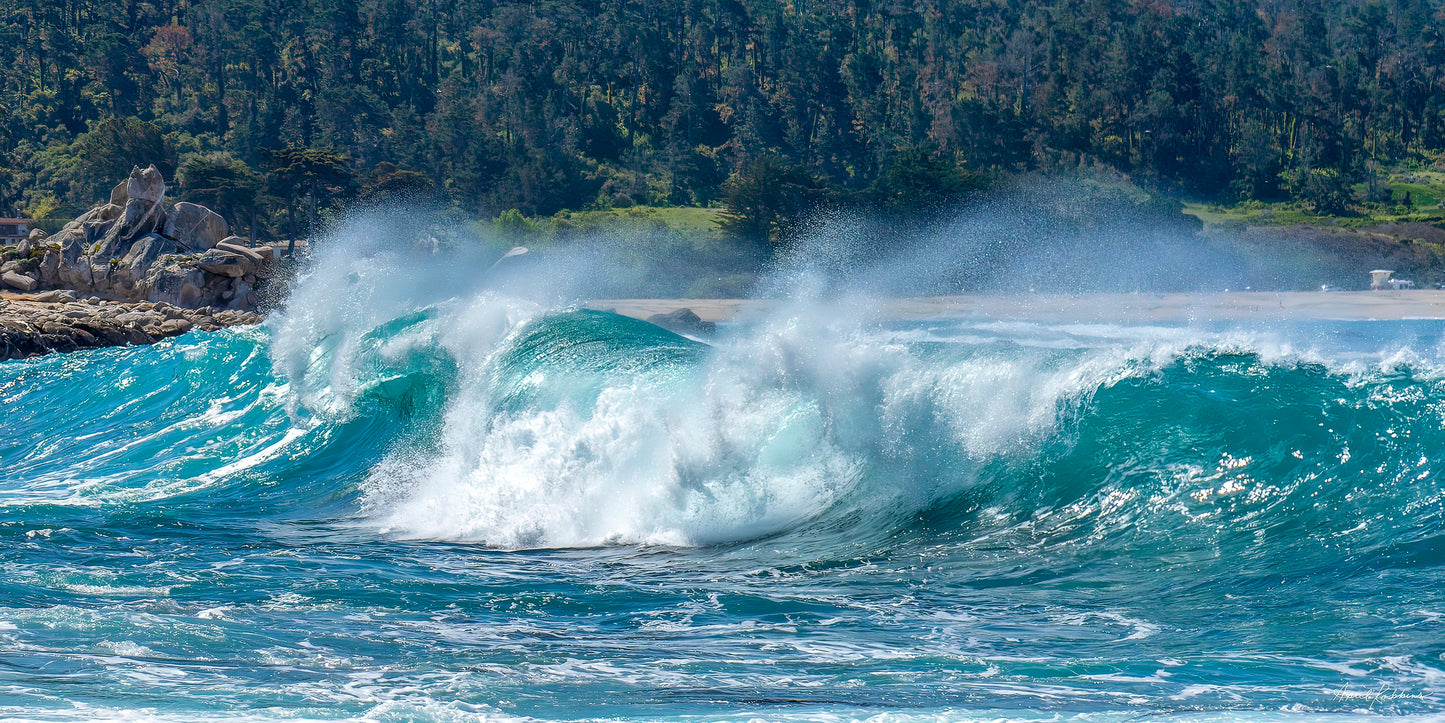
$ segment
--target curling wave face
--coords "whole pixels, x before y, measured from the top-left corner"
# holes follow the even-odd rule
[[[499,285],[467,287],[444,267],[326,258],[268,326],[0,365],[4,444],[0,449],[0,712],[44,719],[129,716],[423,719],[715,718],[747,709],[764,718],[970,717],[1109,716],[1121,711],[1319,714],[1438,712],[1445,701],[1445,528],[1437,459],[1445,444],[1445,396],[1438,322],[1297,323],[1267,330],[1034,324],[977,319],[908,324],[861,322],[865,300],[796,301],[702,342],[614,314],[579,309]]]

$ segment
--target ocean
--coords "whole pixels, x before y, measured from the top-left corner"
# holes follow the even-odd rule
[[[1438,321],[1302,321],[1265,324],[1069,324],[974,318],[900,323],[850,313],[867,302],[796,302],[698,341],[616,314],[518,299],[496,291],[428,294],[392,275],[384,286],[344,269],[301,289],[263,326],[0,364],[0,711],[5,720],[337,720],[954,721],[1292,720],[1439,715],[1445,707],[1445,490],[1437,471],[1445,445],[1444,325]]]

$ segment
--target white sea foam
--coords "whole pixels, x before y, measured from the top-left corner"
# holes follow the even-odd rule
[[[1081,713],[1020,709],[954,709],[914,712],[884,712],[848,708],[801,711],[774,711],[709,715],[655,716],[628,716],[628,720],[650,723],[1109,723],[1149,723],[1167,721],[1186,723],[1325,723],[1385,720],[1412,723],[1435,723],[1444,719],[1441,715],[1388,716],[1365,713],[1345,714],[1326,714],[1306,710],[1201,712],[1165,714],[1140,713],[1134,710],[1111,710]],[[118,721],[126,723],[302,723],[325,721],[332,723],[388,723],[392,721],[434,721],[438,723],[547,723],[548,719],[504,714],[462,704],[431,701],[387,701],[355,717],[317,716],[306,712],[276,709],[220,714],[181,714],[171,711],[84,706],[50,711],[27,708],[0,708],[0,717],[18,723],[55,723],[63,721]],[[614,718],[565,719],[573,723],[601,723],[619,720]]]
[[[478,255],[414,254],[355,228],[319,257],[273,326],[275,369],[290,382],[292,411],[349,419],[363,395],[399,398],[413,386],[416,361],[441,352],[456,369],[438,428],[423,441],[400,445],[372,470],[363,488],[363,511],[370,524],[401,537],[477,541],[505,548],[566,547],[627,543],[689,545],[734,541],[780,532],[836,512],[870,517],[908,515],[968,488],[977,469],[999,458],[1029,450],[1054,433],[1060,414],[1099,389],[1128,377],[1149,374],[1192,351],[1248,352],[1266,364],[1324,363],[1348,372],[1424,363],[1418,356],[1401,353],[1329,353],[1271,331],[1207,331],[1197,327],[971,321],[925,331],[879,329],[869,316],[877,300],[823,294],[828,284],[806,271],[773,284],[792,293],[791,301],[771,303],[767,315],[725,336],[679,378],[645,372],[608,383],[592,397],[521,409],[495,409],[496,354],[567,295],[576,268],[540,268],[505,292],[471,269],[485,268]],[[554,381],[545,366],[522,384],[541,388]],[[970,349],[942,354],[924,347],[940,345]]]
[[[602,389],[593,403],[563,403],[554,408],[495,411],[485,367],[499,342],[496,301],[447,304],[419,335],[436,334],[461,366],[459,387],[449,401],[437,445],[399,450],[375,469],[367,485],[367,510],[381,529],[400,536],[481,541],[506,548],[587,546],[614,543],[689,545],[745,539],[786,530],[848,502],[865,515],[913,512],[969,483],[968,468],[1028,446],[1051,430],[1061,402],[1138,371],[1129,365],[1139,350],[1113,349],[1060,358],[991,355],[925,360],[910,346],[836,315],[836,307],[801,303],[783,308],[770,319],[718,343],[683,383],[644,375]],[[918,463],[930,445],[955,445],[966,455],[944,477],[885,474]],[[444,329],[492,329],[459,341]],[[933,430],[934,438],[916,438],[920,426]]]

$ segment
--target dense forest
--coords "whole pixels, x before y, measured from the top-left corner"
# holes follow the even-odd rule
[[[238,215],[278,226],[313,206],[394,193],[422,193],[470,214],[717,202],[729,189],[782,187],[862,192],[899,175],[898,163],[987,174],[1110,168],[1147,187],[1201,199],[1300,199],[1326,211],[1348,203],[1348,185],[1370,180],[1381,166],[1445,150],[1445,2],[1433,0],[596,0],[10,0],[0,8],[0,213],[58,216],[94,202],[135,163],[155,162],[186,190]]]

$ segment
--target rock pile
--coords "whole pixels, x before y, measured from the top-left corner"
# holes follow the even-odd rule
[[[109,202],[96,206],[50,237],[38,230],[3,258],[9,259],[0,264],[0,284],[23,293],[39,289],[67,289],[112,300],[162,302],[181,307],[250,310],[259,306],[258,289],[264,282],[275,253],[271,247],[248,248],[245,240],[231,235],[225,218],[202,206],[185,202],[166,204],[166,185],[160,172],[153,166],[136,170],[111,192]]]
[[[95,297],[80,301],[71,291],[51,291],[22,297],[0,298],[0,361],[37,356],[55,351],[68,352],[82,349],[150,343],[196,329],[212,331],[226,326],[261,323],[262,317],[257,313],[238,310],[220,310],[209,307],[184,308],[163,301],[130,303],[105,300]]]
[[[708,335],[716,332],[716,323],[702,320],[695,312],[688,308],[680,308],[669,313],[663,314],[655,314],[646,319],[648,322],[679,334]]]

